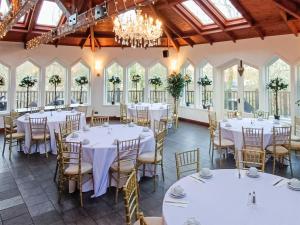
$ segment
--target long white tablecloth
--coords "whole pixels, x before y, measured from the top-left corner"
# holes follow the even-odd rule
[[[274,126],[289,126],[289,124],[274,124],[272,120],[268,120],[258,121],[257,119],[251,118],[244,118],[240,120],[238,119],[229,119],[228,122],[221,122],[222,134],[222,138],[225,138],[230,140],[233,141],[237,150],[241,150],[243,146],[243,140],[242,127],[247,128],[263,128],[264,135],[263,136],[263,142],[264,148],[270,144],[271,144],[272,140],[272,130]],[[226,123],[230,123],[231,127],[225,127]],[[252,120],[252,125],[251,123]]]
[[[166,104],[156,103],[152,104],[148,103],[142,103],[140,104],[136,104],[128,105],[128,109],[129,115],[130,117],[135,118],[136,116],[136,108],[139,107],[148,107],[149,111],[149,116],[152,123],[154,120],[158,120],[159,121],[162,117],[167,116],[167,106]]]
[[[30,114],[30,118],[42,118],[47,117],[47,124],[50,135],[51,147],[47,146],[47,150],[49,151],[52,149],[52,154],[57,154],[56,144],[55,139],[55,130],[59,130],[59,124],[62,122],[66,121],[66,116],[69,115],[73,115],[79,112],[73,111],[75,112],[67,111],[55,111],[51,112],[47,111],[43,113],[36,113]],[[30,134],[30,129],[29,120],[25,120],[25,114],[17,119],[17,128],[19,132],[24,132],[25,134],[25,148],[22,149],[26,153],[30,152],[29,151],[31,137]],[[86,121],[85,116],[82,112],[80,122],[80,128],[81,128],[86,125]],[[42,145],[37,149],[41,153],[45,153],[44,145]],[[31,151],[31,152],[35,152],[35,146],[32,146]]]
[[[184,200],[189,202],[186,208],[173,206],[163,202],[163,217],[166,225],[183,225],[188,218],[194,217],[199,221],[201,225],[300,225],[300,219],[299,209],[300,199],[300,192],[294,191],[289,189],[285,182],[274,187],[273,184],[281,178],[270,174],[262,173],[259,178],[249,178],[243,172],[242,179],[238,179],[237,170],[213,170],[213,178],[206,180],[206,183],[202,183],[190,177],[186,177],[173,184],[167,192],[163,201],[170,200],[169,194],[171,189],[176,185],[183,187],[186,193]],[[255,191],[257,203],[255,206],[247,205],[249,192]]]
[[[86,145],[83,145],[83,162],[87,162],[93,164],[93,169],[94,187],[93,189],[92,180],[84,182],[83,187],[83,192],[89,191],[94,189],[94,193],[94,197],[96,197],[105,194],[109,184],[109,169],[111,165],[117,156],[117,146],[113,144],[114,140],[117,139],[121,141],[126,140],[138,138],[142,132],[148,136],[141,140],[140,145],[140,153],[147,152],[155,150],[155,141],[153,133],[150,129],[149,132],[143,132],[143,127],[138,126],[130,127],[126,125],[111,125],[108,127],[93,127],[88,131],[79,131],[79,138],[71,138],[71,136],[67,137],[67,141],[81,141],[85,139],[88,139],[90,143]]]

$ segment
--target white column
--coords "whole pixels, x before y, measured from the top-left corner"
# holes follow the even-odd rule
[[[149,68],[145,68],[145,77],[144,81],[145,79],[144,83],[145,81],[144,87],[145,85],[144,92],[144,102],[150,102],[150,89],[149,85],[150,87],[149,80]]]
[[[200,66],[197,66],[195,69],[194,83],[195,97],[195,108],[200,108],[202,104],[201,103],[202,99],[202,95],[201,93],[202,89],[201,89],[199,84],[197,83],[201,75],[201,70]]]
[[[296,114],[296,109],[297,105],[295,103],[297,100],[297,91],[296,84],[297,86],[296,77],[296,65],[291,65],[290,68],[291,68],[290,81],[290,106],[291,116],[291,120],[294,121],[294,118]]]
[[[223,75],[221,70],[222,69],[216,68],[213,69],[214,79],[214,88],[213,86],[214,92],[213,100],[214,102],[214,111],[216,111],[217,115],[218,120],[219,119],[223,118],[224,112],[224,88]]]
[[[45,66],[41,67],[40,68],[39,82],[38,86],[39,84],[38,91],[38,107],[39,105],[43,107],[44,105],[45,107],[45,103],[46,89],[45,91],[46,84],[45,86],[46,82],[46,75]]]
[[[8,91],[9,95],[8,96],[8,110],[16,110],[16,84],[16,68],[17,67],[13,66],[11,67],[10,68],[10,83]]]

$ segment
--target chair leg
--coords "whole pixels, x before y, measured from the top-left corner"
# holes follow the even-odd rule
[[[11,159],[12,147],[12,140],[10,140],[9,145],[9,159]]]
[[[163,161],[161,161],[161,169],[162,177],[163,181],[165,181],[164,170]]]
[[[58,161],[57,159],[56,166],[54,176],[53,181],[56,182],[56,180],[58,169]]]
[[[146,166],[147,165],[143,164],[143,177],[145,177],[145,168]]]
[[[83,202],[82,187],[82,178],[80,174],[79,180],[79,184],[80,198],[80,204],[82,208],[83,206]]]
[[[273,174],[275,174],[275,167],[276,159],[275,155],[273,155]]]
[[[44,146],[45,150],[46,158],[48,158],[48,155],[46,143],[46,138],[44,141]]]
[[[154,193],[156,190],[156,174],[157,170],[156,172],[157,168],[157,166],[158,165],[154,164],[154,182],[153,180],[154,184]]]
[[[119,186],[119,178],[117,181],[117,184],[115,196],[115,204],[119,203],[118,202],[118,198]]]
[[[289,161],[290,167],[291,177],[293,177],[293,173],[292,166],[291,157],[290,152],[288,156],[289,156]]]
[[[3,146],[2,157],[4,155],[6,144],[6,139],[4,137],[4,142]]]

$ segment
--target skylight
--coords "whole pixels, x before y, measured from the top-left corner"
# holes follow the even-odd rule
[[[9,5],[7,1],[8,0],[0,0],[0,18],[1,18],[6,15],[9,10]]]
[[[232,20],[230,19],[235,19],[242,18],[242,16],[239,12],[232,4],[230,1],[231,0],[210,0],[213,4],[225,17],[227,19]]]
[[[204,25],[212,24],[214,23],[212,19],[192,0],[187,0],[182,3],[183,6],[188,10]]]
[[[57,26],[60,20],[62,15],[62,11],[61,10],[55,2],[45,1],[43,1],[41,9],[38,16],[37,23],[38,25],[53,26],[53,27]]]

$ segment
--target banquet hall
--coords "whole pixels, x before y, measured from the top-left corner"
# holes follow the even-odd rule
[[[300,179],[300,39],[300,0],[4,0],[0,1],[0,225],[192,225],[299,225]]]

